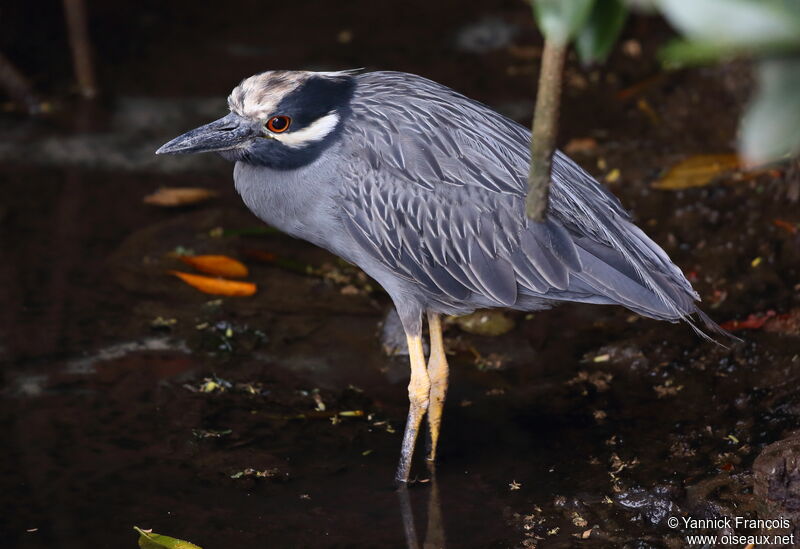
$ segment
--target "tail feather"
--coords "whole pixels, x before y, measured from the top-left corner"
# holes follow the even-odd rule
[[[719,326],[697,307],[696,303],[700,298],[684,275],[661,248],[633,223],[616,198],[569,158],[557,152],[553,164],[552,211],[573,235],[582,263],[582,270],[572,273],[567,299],[575,300],[575,294],[586,293],[587,289],[596,294],[589,299],[576,299],[582,301],[616,303],[645,316],[663,320],[687,322],[693,330],[706,339],[716,341],[709,333],[733,339],[737,339]]]

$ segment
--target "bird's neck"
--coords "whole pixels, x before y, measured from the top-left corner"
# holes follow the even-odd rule
[[[234,178],[235,186],[247,207],[264,222],[292,236],[306,240],[329,249],[326,225],[332,218],[333,194],[335,187],[333,181],[334,175],[324,156],[307,166],[293,170],[278,170],[267,167],[254,165],[243,162],[237,162],[234,169]]]

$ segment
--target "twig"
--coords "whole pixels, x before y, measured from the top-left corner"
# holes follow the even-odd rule
[[[39,114],[42,109],[42,102],[33,89],[32,85],[24,75],[0,52],[0,85],[12,99],[27,109],[30,114]]]
[[[86,6],[84,0],[64,0],[64,6],[68,30],[70,46],[72,52],[74,68],[80,92],[82,96],[88,99],[94,98],[97,93],[96,83],[92,61],[88,34]]]
[[[531,150],[531,163],[528,180],[529,189],[526,201],[526,212],[528,217],[539,222],[544,221],[548,205],[552,157],[554,150],[560,99],[563,66],[567,44],[545,39],[534,117],[532,127]]]

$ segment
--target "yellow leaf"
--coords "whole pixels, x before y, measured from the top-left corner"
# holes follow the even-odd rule
[[[185,263],[204,273],[225,277],[237,278],[246,277],[249,273],[247,267],[239,261],[224,255],[199,255],[195,256],[180,256],[179,259]]]
[[[162,187],[155,192],[147,196],[143,199],[144,203],[164,207],[176,207],[194,204],[205,201],[216,196],[217,192],[204,188],[182,187],[178,188]]]
[[[721,174],[740,168],[741,162],[736,154],[710,154],[708,155],[696,155],[687,158],[670,168],[664,176],[653,184],[653,188],[665,190],[678,190],[695,187],[702,187],[710,183]]]
[[[606,175],[605,180],[610,183],[612,183],[616,182],[619,178],[621,174],[620,170],[617,168],[615,168],[612,170]]]
[[[188,284],[205,293],[214,295],[237,296],[250,296],[256,293],[257,288],[255,284],[247,282],[235,281],[198,275],[173,270],[168,273],[178,277]]]
[[[202,549],[202,548],[190,542],[178,539],[144,530],[134,526],[134,530],[140,534],[138,544],[141,549]]]

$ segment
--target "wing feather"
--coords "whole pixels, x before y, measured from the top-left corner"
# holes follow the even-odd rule
[[[529,130],[448,88],[414,75],[383,72],[358,75],[351,115],[342,133],[351,154],[340,175],[344,224],[357,244],[405,279],[417,284],[432,299],[464,300],[466,310],[475,303],[513,306],[519,300],[527,305],[534,298],[620,304],[655,318],[680,319],[697,312],[695,291],[661,248],[635,227],[617,199],[560,151],[553,157],[550,207],[546,223],[529,222],[524,215],[530,136]]]

